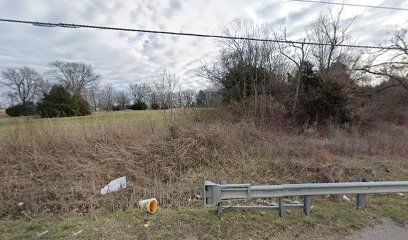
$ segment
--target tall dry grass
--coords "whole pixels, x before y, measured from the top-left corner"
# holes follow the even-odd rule
[[[253,124],[244,122],[231,123],[229,120],[208,122],[187,121],[167,123],[165,128],[152,131],[150,122],[118,121],[113,119],[101,121],[96,120],[84,123],[63,125],[41,124],[32,125],[28,124],[9,133],[2,137],[0,145],[1,164],[0,169],[0,212],[2,217],[26,214],[30,216],[47,212],[58,214],[74,212],[85,213],[96,213],[134,207],[137,200],[155,196],[163,207],[193,206],[201,204],[201,195],[203,180],[226,180],[230,182],[248,182],[262,184],[293,182],[319,182],[352,180],[361,175],[373,178],[398,178],[408,167],[403,164],[400,170],[393,172],[383,164],[371,165],[368,161],[402,159],[408,159],[408,128],[391,125],[385,125],[365,134],[360,134],[358,130],[331,129],[323,136],[317,133],[307,134],[294,134],[283,131],[256,128]],[[127,176],[128,186],[125,190],[103,196],[99,194],[100,189],[110,181],[121,176]]]

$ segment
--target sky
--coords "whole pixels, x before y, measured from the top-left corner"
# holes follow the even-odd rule
[[[49,28],[0,22],[0,72],[10,68],[26,66],[31,67],[42,73],[49,70],[49,63],[55,60],[87,63],[92,65],[97,73],[102,75],[102,84],[108,83],[119,89],[125,89],[129,83],[155,82],[164,68],[180,77],[183,88],[203,89],[211,85],[208,81],[197,76],[196,69],[204,63],[213,60],[220,48],[215,40],[199,38],[83,29]],[[307,25],[318,17],[321,12],[328,10],[328,4],[309,3],[284,0],[119,0],[0,0],[0,18],[47,22],[85,24],[167,31],[212,34],[222,34],[221,28],[236,19],[249,19],[260,24],[266,24],[272,28],[278,27],[285,23],[290,37],[295,40]],[[351,31],[357,44],[375,44],[386,39],[387,33],[398,27],[408,27],[408,12],[391,10],[355,7],[345,7],[342,15],[344,20],[355,18]],[[355,1],[345,0],[344,3],[351,3],[408,8],[408,0],[363,0]]]

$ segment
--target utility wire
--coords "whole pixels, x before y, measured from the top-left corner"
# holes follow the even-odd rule
[[[394,47],[387,47],[364,45],[341,44],[323,43],[311,42],[293,41],[289,40],[267,39],[256,38],[246,37],[238,37],[218,35],[214,35],[194,33],[185,33],[165,31],[160,31],[140,29],[113,27],[90,25],[77,24],[57,23],[46,22],[28,21],[22,20],[4,19],[0,18],[0,22],[12,23],[27,24],[40,27],[50,27],[71,28],[75,29],[79,28],[96,29],[118,31],[134,32],[154,34],[174,35],[181,36],[199,37],[206,38],[222,39],[241,40],[253,41],[264,42],[269,42],[289,44],[299,44],[319,46],[333,46],[353,48],[370,49],[393,50],[400,50],[402,48]],[[402,49],[403,50],[408,50],[408,49]]]
[[[356,7],[362,7],[373,8],[390,10],[407,11],[408,11],[408,9],[406,8],[393,7],[385,6],[378,6],[368,5],[358,4],[346,3],[332,2],[326,1],[308,0],[289,0],[291,1],[304,2],[313,3],[317,3],[333,5],[351,6]]]

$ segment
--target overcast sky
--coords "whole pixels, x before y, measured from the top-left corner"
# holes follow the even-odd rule
[[[205,88],[209,82],[196,76],[195,70],[202,62],[209,61],[217,53],[217,41],[199,38],[115,32],[98,30],[78,29],[44,28],[18,24],[0,23],[0,71],[13,67],[30,66],[44,73],[48,68],[48,63],[56,60],[82,62],[92,64],[97,72],[103,76],[103,83],[110,83],[117,88],[124,88],[129,82],[153,82],[164,67],[180,76],[184,88]],[[0,0],[0,18],[39,21],[100,25],[157,30],[214,34],[220,34],[222,26],[237,18],[251,19],[255,22],[278,26],[285,21],[289,33],[295,37],[303,28],[318,16],[320,12],[328,9],[328,4],[307,3],[283,0],[135,0]],[[357,17],[351,29],[359,44],[370,44],[383,40],[387,32],[408,24],[408,12],[356,7],[345,7],[343,19]],[[353,1],[347,0],[343,2],[408,8],[408,0],[365,0]]]

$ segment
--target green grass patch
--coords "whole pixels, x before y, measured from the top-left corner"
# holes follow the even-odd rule
[[[312,213],[309,217],[304,215],[301,210],[291,210],[281,219],[276,211],[266,212],[226,212],[221,215],[217,215],[214,209],[195,208],[189,209],[162,209],[155,215],[146,214],[136,209],[129,211],[120,211],[108,214],[89,216],[73,216],[64,218],[47,216],[39,217],[31,221],[23,219],[1,221],[0,228],[2,239],[12,239],[33,238],[45,231],[49,231],[42,237],[52,239],[71,239],[75,237],[81,239],[251,239],[271,239],[275,238],[286,239],[298,238],[302,239],[326,236],[337,237],[351,234],[373,224],[384,218],[390,218],[402,224],[408,223],[408,196],[387,195],[383,196],[368,196],[366,210],[362,211],[355,210],[355,201],[345,201],[341,199],[331,200],[322,198],[314,199]],[[75,234],[82,230],[80,234]]]
[[[168,112],[150,110],[142,111],[128,111],[102,112],[96,112],[91,115],[78,117],[56,118],[46,119],[48,118],[41,118],[37,116],[29,117],[9,117],[4,113],[0,114],[0,135],[5,135],[11,132],[25,130],[28,128],[43,128],[44,126],[49,127],[59,127],[64,128],[81,125],[91,125],[103,123],[110,123],[119,125],[122,124],[143,124],[150,128],[157,129],[162,129],[167,121],[171,118]],[[172,117],[178,119],[184,117],[179,113],[175,113]]]

